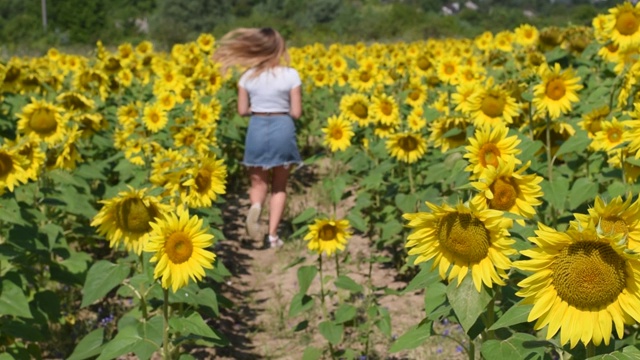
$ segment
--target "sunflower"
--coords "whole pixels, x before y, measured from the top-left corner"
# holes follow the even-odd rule
[[[433,121],[430,125],[431,132],[429,140],[433,142],[434,147],[440,148],[443,153],[451,149],[453,149],[463,145],[467,142],[466,130],[469,123],[467,117],[445,116],[446,117],[441,117]]]
[[[164,128],[168,122],[168,118],[166,113],[160,104],[156,103],[157,104],[153,104],[145,106],[144,111],[143,122],[146,128],[151,132],[156,133]]]
[[[546,64],[541,65],[539,72],[542,82],[534,86],[534,96],[533,103],[539,112],[548,113],[551,119],[556,119],[562,114],[569,112],[572,106],[571,103],[580,101],[576,92],[584,87],[579,83],[580,77],[574,75],[574,72],[571,68],[562,70],[560,64],[556,63],[552,69]]]
[[[621,145],[627,141],[632,140],[630,137],[630,131],[629,121],[618,121],[616,117],[613,117],[611,121],[603,121],[601,124],[601,130],[596,133],[591,146],[597,150],[602,150],[609,153],[618,149],[620,145]]]
[[[491,166],[484,170],[478,180],[470,184],[480,192],[471,200],[476,204],[478,208],[488,208],[512,213],[528,219],[532,218],[536,213],[534,207],[543,203],[539,198],[543,195],[540,184],[543,178],[534,174],[523,174],[529,166],[530,162],[515,172],[515,158],[510,158],[505,161],[499,158],[497,167]]]
[[[410,130],[415,132],[419,132],[427,126],[427,122],[424,116],[424,109],[421,107],[414,107],[410,112],[406,119],[407,124]]]
[[[588,214],[575,214],[576,222],[572,222],[571,226],[576,229],[583,228],[587,226],[589,222],[596,224],[599,231],[605,234],[617,234],[625,237],[628,242],[628,247],[634,250],[640,247],[640,197],[633,202],[630,193],[624,201],[620,195],[616,197],[607,203],[598,195],[594,202],[594,206],[588,210]]]
[[[352,88],[357,91],[364,92],[369,91],[374,88],[377,82],[379,75],[375,71],[364,68],[360,68],[358,69],[353,69],[349,71],[349,82]]]
[[[398,125],[396,124],[393,125],[377,124],[374,129],[374,135],[382,139],[387,138],[394,134],[398,128]]]
[[[516,294],[524,298],[523,303],[533,305],[528,317],[528,321],[536,321],[534,328],[538,331],[547,325],[547,340],[560,331],[560,342],[563,346],[569,341],[572,348],[580,341],[586,345],[590,342],[597,346],[603,342],[608,345],[612,334],[612,322],[619,337],[624,335],[624,325],[640,321],[640,299],[638,291],[640,284],[640,263],[637,259],[638,255],[626,252],[626,243],[617,236],[606,236],[598,233],[595,224],[590,223],[581,229],[570,228],[565,232],[560,232],[541,224],[535,232],[537,236],[528,238],[538,247],[522,251],[529,259],[514,262],[515,268],[534,273],[517,284],[522,288]]]
[[[457,278],[458,286],[470,271],[476,289],[480,292],[483,284],[490,288],[495,284],[504,285],[507,273],[511,266],[511,260],[507,257],[517,252],[510,247],[514,242],[509,236],[508,230],[511,226],[511,221],[503,216],[503,212],[489,209],[479,210],[472,205],[467,206],[460,203],[454,208],[446,204],[439,206],[425,202],[432,212],[407,213],[403,215],[412,231],[408,236],[406,245],[409,255],[417,255],[416,264],[435,258],[432,269],[438,268],[441,278],[450,281]]]
[[[496,86],[490,85],[486,88],[479,88],[469,100],[469,106],[468,110],[473,121],[476,126],[480,126],[485,124],[494,125],[504,122],[508,124],[513,122],[513,117],[517,116],[519,108],[514,98],[509,95],[507,91]]]
[[[456,105],[455,108],[456,111],[460,111],[466,114],[469,114],[475,106],[471,100],[475,98],[476,93],[478,93],[482,90],[480,85],[476,82],[468,82],[457,86],[455,91],[451,96],[452,104]]]
[[[0,146],[0,194],[4,192],[5,189],[9,189],[10,192],[13,192],[15,187],[21,183],[26,183],[29,177],[24,168],[26,161],[23,157],[17,150],[9,148],[7,144]]]
[[[17,150],[18,154],[24,158],[23,166],[27,179],[36,180],[38,179],[41,170],[45,162],[45,154],[39,141],[26,137],[17,139],[13,142],[7,142],[7,145]]]
[[[537,28],[531,25],[527,24],[523,24],[515,29],[515,42],[524,47],[536,47],[539,39],[539,32]]]
[[[118,122],[124,125],[128,125],[135,124],[141,114],[140,109],[142,105],[138,102],[134,102],[118,107],[117,112],[116,111]]]
[[[440,81],[447,84],[456,84],[458,75],[460,70],[460,59],[452,56],[447,56],[442,60],[438,63],[436,69],[437,75]]]
[[[394,98],[389,95],[385,94],[381,94],[373,97],[371,106],[372,118],[380,124],[387,125],[399,124],[400,120],[400,113],[398,105],[394,99]]]
[[[190,217],[188,210],[182,207],[178,207],[177,212],[167,212],[163,218],[158,217],[149,225],[153,228],[149,235],[149,240],[144,248],[144,252],[154,252],[150,262],[157,263],[154,270],[154,278],[161,278],[161,284],[164,289],[171,288],[174,293],[182,287],[187,285],[190,279],[196,282],[201,280],[205,275],[205,269],[212,269],[216,255],[205,248],[212,246],[214,236],[208,233],[208,228],[203,226],[203,220],[195,216]]]
[[[483,170],[489,166],[498,167],[498,159],[508,160],[511,156],[515,158],[515,164],[519,164],[522,162],[514,157],[522,152],[516,147],[520,142],[516,135],[507,137],[508,129],[505,125],[499,125],[495,127],[484,126],[477,129],[473,138],[469,139],[470,145],[464,148],[469,152],[463,156],[469,160],[470,164],[465,169],[465,171],[470,171],[475,175],[480,175]]]
[[[160,203],[160,199],[154,196],[146,195],[147,189],[136,190],[129,186],[129,190],[120,192],[117,196],[111,199],[100,201],[104,205],[100,211],[96,214],[91,223],[91,226],[98,227],[98,233],[105,236],[110,242],[110,247],[114,248],[118,246],[122,243],[128,251],[134,251],[137,255],[141,254],[145,243],[151,230],[150,222],[159,217],[168,210],[168,206]]]
[[[308,241],[308,249],[311,251],[316,252],[320,255],[324,252],[327,256],[331,256],[335,252],[344,250],[348,240],[351,235],[349,228],[350,225],[348,220],[342,219],[338,220],[334,219],[326,219],[315,219],[313,224],[309,225],[309,231],[304,238],[304,240]]]
[[[63,92],[56,97],[56,99],[65,109],[70,110],[79,110],[83,111],[92,110],[95,106],[95,102],[80,93],[76,92]]]
[[[166,111],[170,111],[171,110],[175,107],[176,103],[176,96],[170,91],[165,91],[157,96],[157,102],[160,106],[162,110]]]
[[[199,46],[200,50],[206,53],[210,53],[212,50],[215,44],[215,39],[213,35],[205,33],[201,33],[198,37],[196,41],[197,45]]]
[[[582,129],[586,131],[589,138],[594,139],[596,134],[602,129],[602,123],[610,113],[610,109],[608,105],[595,109],[583,115],[582,121],[578,122],[578,124]]]
[[[426,151],[427,146],[427,142],[419,133],[412,133],[404,132],[390,135],[386,142],[386,147],[391,155],[400,161],[408,163],[412,163],[420,159]]]
[[[624,2],[623,4],[618,5],[614,8],[610,9],[605,24],[605,31],[614,44],[616,44],[620,49],[624,50],[635,47],[640,46],[640,4],[635,4],[635,6],[628,2]]]
[[[408,84],[406,90],[408,92],[404,103],[408,104],[415,108],[416,107],[420,107],[426,102],[427,98],[427,89],[421,81],[417,79],[411,79]]]
[[[225,190],[227,170],[223,159],[216,159],[215,156],[209,156],[199,159],[196,165],[186,171],[189,179],[181,184],[188,189],[186,192],[181,192],[182,201],[188,206],[192,208],[210,207],[213,201],[215,201],[218,194],[225,194]]]
[[[19,120],[17,126],[19,131],[27,136],[39,141],[43,141],[51,145],[55,144],[63,138],[65,130],[65,125],[67,118],[63,113],[64,109],[43,100],[39,100],[32,98],[30,103],[23,108],[21,113],[17,115]]]
[[[173,149],[161,149],[154,154],[151,164],[151,170],[149,180],[154,185],[167,188],[170,192],[174,190],[178,191],[181,186],[181,178],[186,172],[183,164],[187,163],[187,157],[180,151]]]
[[[82,133],[76,125],[67,132],[66,140],[60,146],[62,147],[56,152],[55,161],[55,168],[67,170],[73,170],[76,168],[76,164],[82,160],[82,159],[77,147],[77,143],[80,138]]]
[[[351,123],[338,114],[338,116],[333,116],[329,117],[327,127],[321,129],[325,136],[323,144],[329,146],[331,151],[333,152],[346,150],[351,144],[351,139],[354,135],[352,128]]]

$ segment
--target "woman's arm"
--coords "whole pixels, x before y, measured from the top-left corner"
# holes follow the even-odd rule
[[[291,89],[290,94],[290,114],[292,118],[297,119],[301,117],[302,111],[301,86],[298,86]]]
[[[249,101],[249,97],[248,93],[246,89],[240,86],[238,86],[238,95],[237,108],[239,115],[243,116],[247,116],[251,115],[251,113]]]

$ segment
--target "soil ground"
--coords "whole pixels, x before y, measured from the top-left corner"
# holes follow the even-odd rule
[[[244,221],[249,202],[246,194],[227,196],[225,207],[223,232],[226,238],[217,244],[216,251],[218,257],[233,274],[222,287],[222,295],[230,299],[234,306],[222,309],[220,318],[215,320],[214,326],[229,339],[231,345],[221,348],[211,349],[217,359],[301,359],[306,348],[312,346],[323,350],[325,358],[329,359],[328,343],[318,331],[318,324],[323,321],[323,313],[318,300],[314,309],[292,318],[288,316],[291,300],[298,291],[297,271],[300,266],[317,264],[317,256],[308,250],[302,236],[295,238],[287,238],[284,246],[278,249],[265,249],[262,242],[251,240],[244,231]],[[417,349],[390,354],[388,350],[395,339],[424,318],[424,293],[419,291],[398,296],[375,292],[378,303],[388,309],[391,319],[392,337],[385,336],[375,327],[370,339],[369,359],[462,359],[467,358],[457,342],[448,337],[433,336]],[[310,206],[321,208],[326,205],[322,203],[323,197],[316,186],[294,173],[291,180],[291,190],[282,228],[291,229],[290,220]],[[341,274],[347,274],[361,285],[365,283],[368,271],[367,259],[371,253],[370,240],[356,234],[350,239],[346,251],[339,256]],[[398,280],[396,270],[376,263],[372,271],[372,284],[377,287],[401,290],[407,285],[406,280]],[[334,293],[326,299],[329,311],[342,301],[358,302],[333,287]],[[463,343],[468,340],[459,327],[443,325],[441,331]],[[344,336],[344,346],[360,352],[364,345],[355,336]],[[325,278],[335,276],[335,260],[325,258],[324,270]],[[307,294],[319,294],[319,276],[316,276]],[[268,215],[268,198],[261,218],[265,232]],[[337,209],[337,217],[344,217],[349,205]],[[304,320],[308,321],[308,327],[296,332],[296,328]],[[330,280],[325,287],[333,286]]]

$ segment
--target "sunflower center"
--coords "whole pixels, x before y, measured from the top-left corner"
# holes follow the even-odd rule
[[[624,289],[626,284],[626,277],[625,260],[612,249],[607,243],[594,241],[581,241],[565,247],[558,256],[553,265],[553,283],[559,297],[571,305],[580,309],[598,309],[606,306],[615,300]]]
[[[165,251],[168,257],[172,263],[176,264],[180,264],[190,259],[193,252],[193,245],[191,240],[188,234],[182,231],[176,231],[169,236],[166,241],[165,246]]]
[[[455,66],[451,65],[452,64],[448,64],[444,66],[444,73],[448,75],[451,75],[455,73]]]
[[[386,116],[390,116],[392,112],[393,108],[391,104],[387,102],[382,102],[380,105],[380,112]]]
[[[29,120],[29,127],[38,134],[43,135],[47,135],[55,132],[57,128],[57,123],[54,112],[50,110],[45,108],[41,108],[34,111]]]
[[[480,163],[484,168],[490,165],[496,167],[498,166],[498,159],[501,155],[500,151],[496,145],[492,143],[486,143],[480,148],[479,155],[479,159]]]
[[[364,72],[361,72],[359,77],[360,81],[365,82],[369,82],[370,78],[371,80],[371,75],[366,71],[362,71]]]
[[[154,123],[158,123],[160,120],[160,116],[156,113],[155,112],[150,115],[150,121]]]
[[[343,135],[343,132],[341,128],[337,127],[336,127],[331,130],[331,134],[330,135],[332,139],[338,140],[342,139]]]
[[[545,94],[553,100],[557,100],[562,99],[566,92],[566,88],[563,80],[559,78],[550,80],[547,85]]]
[[[516,183],[514,178],[510,177],[499,177],[490,187],[494,197],[490,201],[490,207],[493,209],[507,211],[515,205],[518,194],[518,186]]]
[[[410,152],[415,150],[418,146],[418,140],[411,136],[404,136],[399,138],[398,142],[398,146],[403,150],[406,152]]]
[[[146,206],[140,198],[134,197],[136,198],[127,198],[119,204],[116,209],[116,221],[119,227],[127,231],[135,233],[145,233],[151,229],[149,222],[159,214],[156,208],[152,206]]]
[[[490,243],[489,233],[482,222],[470,214],[458,213],[450,213],[440,220],[438,227],[438,239],[442,247],[468,263],[477,263],[487,256]]]
[[[326,224],[322,226],[318,232],[318,235],[321,241],[331,241],[335,240],[337,234],[337,230],[336,226],[330,224]]]
[[[605,234],[612,234],[610,233],[619,234],[628,234],[628,226],[624,220],[618,217],[614,216],[614,217],[601,218],[600,223],[601,228]]]
[[[13,168],[13,161],[10,155],[3,152],[4,153],[0,153],[0,177],[5,177],[10,173]]]
[[[638,29],[640,24],[640,20],[636,17],[634,13],[630,12],[625,12],[618,15],[616,22],[616,28],[620,34],[626,36],[634,34]]]
[[[484,114],[488,116],[493,118],[497,117],[502,116],[505,105],[505,100],[501,96],[494,94],[488,94],[482,101],[481,109]]]
[[[368,110],[366,106],[360,103],[357,103],[353,105],[351,109],[354,114],[358,117],[363,119],[368,117]]]
[[[612,143],[617,143],[621,141],[622,137],[622,132],[620,129],[614,128],[612,128],[607,131],[607,136],[608,140]]]
[[[424,71],[428,70],[432,65],[430,61],[425,57],[422,57],[417,60],[416,64],[418,67],[419,68]]]
[[[211,185],[211,172],[206,169],[200,169],[195,179],[195,183],[197,191],[202,193],[203,192],[209,189]]]
[[[421,94],[422,93],[418,90],[414,90],[410,92],[408,96],[411,100],[415,101],[419,99]]]

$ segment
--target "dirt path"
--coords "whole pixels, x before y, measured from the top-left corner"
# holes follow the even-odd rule
[[[301,359],[305,349],[310,346],[327,350],[327,341],[318,333],[318,324],[324,319],[319,304],[308,312],[292,318],[288,316],[291,299],[298,292],[297,271],[300,266],[317,264],[317,255],[310,254],[302,237],[286,240],[285,246],[279,249],[264,249],[262,243],[250,240],[244,231],[244,214],[248,206],[248,199],[244,196],[228,198],[224,216],[225,224],[222,230],[226,239],[217,244],[216,254],[232,274],[226,284],[221,285],[221,293],[231,301],[232,307],[221,309],[221,316],[213,325],[230,340],[230,346],[212,349],[217,359]],[[389,347],[394,338],[402,334],[410,327],[417,324],[424,316],[424,294],[420,292],[401,296],[383,295],[382,291],[375,292],[379,303],[390,311],[393,338],[388,338],[375,329],[371,336],[372,350],[369,359],[424,359],[453,358],[439,356],[441,344],[429,345],[409,352],[388,354]],[[365,284],[368,271],[366,260],[370,254],[369,240],[356,235],[350,241],[347,247],[348,254],[341,255],[341,273],[346,273],[359,283]],[[373,268],[372,282],[375,287],[399,290],[406,286],[405,282],[396,280],[396,270],[377,265]],[[287,218],[283,223],[283,228],[291,228],[289,220],[316,201],[308,195],[290,195]],[[329,308],[345,301],[357,306],[358,299],[349,298],[336,290],[327,301]],[[346,336],[345,347],[361,350],[364,346],[352,336]],[[335,261],[326,261],[324,276],[335,276]],[[315,277],[308,294],[319,294],[319,277]],[[309,324],[305,329],[296,331],[305,321]],[[264,224],[268,216],[267,211],[263,211],[262,218]]]

